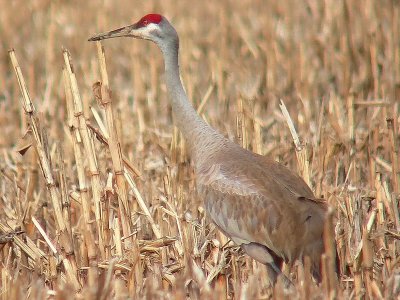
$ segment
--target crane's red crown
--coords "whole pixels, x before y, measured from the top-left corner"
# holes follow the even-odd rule
[[[161,22],[162,18],[163,17],[159,14],[148,14],[140,19],[137,24],[141,26],[142,27],[144,27],[151,23],[155,24],[159,24]]]

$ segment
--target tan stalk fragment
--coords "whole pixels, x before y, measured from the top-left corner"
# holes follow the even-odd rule
[[[129,236],[131,232],[130,212],[127,193],[126,183],[124,177],[123,163],[120,143],[115,125],[111,91],[109,87],[109,82],[106,67],[105,54],[100,42],[97,42],[98,57],[100,66],[100,70],[102,82],[94,85],[94,90],[95,96],[101,107],[105,110],[107,126],[109,137],[108,142],[116,180],[118,198],[121,220],[123,232],[125,237]],[[131,239],[128,238],[123,241],[130,248]],[[100,94],[97,89],[99,84],[100,84]]]
[[[42,171],[52,203],[54,211],[54,215],[58,229],[60,233],[60,237],[61,245],[64,249],[67,259],[63,262],[68,262],[69,268],[64,268],[68,276],[72,281],[70,282],[73,284],[75,292],[77,292],[81,289],[76,276],[77,272],[71,236],[68,233],[62,211],[60,194],[56,186],[50,165],[50,161],[42,142],[39,131],[38,123],[36,118],[35,109],[26,87],[25,81],[15,54],[14,50],[10,50],[9,53],[14,70],[16,74],[19,85],[23,98],[23,103],[22,104],[26,114],[29,117],[30,125],[35,142],[35,146]]]
[[[99,244],[99,248],[102,259],[105,259],[104,243],[102,234],[103,230],[102,231],[101,194],[102,189],[100,179],[96,157],[92,142],[83,112],[83,106],[79,92],[77,82],[68,51],[64,48],[63,55],[67,73],[69,78],[72,95],[74,111],[74,116],[75,116],[80,136],[82,138],[83,144],[89,164],[89,168],[91,177],[92,193],[95,209],[96,222],[98,231]]]

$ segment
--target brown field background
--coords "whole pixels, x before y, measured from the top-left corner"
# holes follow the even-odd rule
[[[1,1],[0,18],[0,264],[2,299],[115,299],[138,298],[161,299],[247,299],[286,298],[308,299],[343,298],[394,299],[400,295],[399,145],[400,63],[400,3],[396,1],[329,0],[155,1],[25,1]],[[182,137],[174,126],[163,80],[162,55],[153,43],[128,39],[116,39],[103,42],[112,104],[106,104],[109,95],[105,76],[100,75],[97,44],[87,42],[87,38],[96,33],[130,24],[149,12],[158,12],[168,17],[180,35],[182,76],[188,95],[207,122],[247,149],[272,157],[300,173],[318,196],[326,199],[333,209],[331,232],[338,250],[341,274],[337,281],[332,270],[332,252],[323,256],[323,282],[317,286],[301,263],[286,271],[295,283],[296,291],[286,296],[279,281],[275,288],[269,286],[265,268],[245,255],[222,235],[210,222],[195,191],[194,176]],[[27,98],[23,98],[8,51],[14,50],[35,110],[30,112]],[[285,103],[301,141],[296,150],[286,120],[279,109],[280,100]],[[99,80],[104,84],[95,86],[96,100],[91,86]]]

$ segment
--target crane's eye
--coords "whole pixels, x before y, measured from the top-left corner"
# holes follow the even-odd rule
[[[142,24],[145,26],[147,26],[149,24],[148,20],[144,20]]]

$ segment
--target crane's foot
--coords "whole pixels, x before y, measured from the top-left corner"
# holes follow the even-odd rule
[[[274,285],[279,277],[282,280],[284,288],[287,290],[290,290],[294,288],[294,285],[292,281],[282,272],[280,268],[279,269],[275,263],[271,263],[273,264],[266,264],[268,275],[273,278],[274,278]]]
[[[251,257],[257,261],[262,263],[266,265],[268,275],[272,284],[275,285],[276,282],[279,276],[280,278],[281,276],[285,289],[290,289],[294,287],[294,286],[290,279],[282,272],[280,268],[282,264],[283,260],[277,256],[265,246],[254,242],[246,244],[241,244],[241,248]]]

